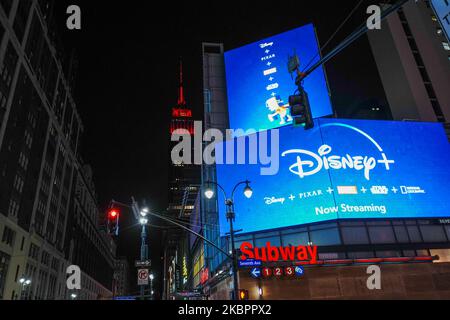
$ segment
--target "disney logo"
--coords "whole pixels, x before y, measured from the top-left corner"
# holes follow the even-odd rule
[[[280,198],[270,197],[272,198],[267,197],[263,200],[265,200],[265,204],[267,205],[271,205],[277,203],[279,203],[284,204],[285,200],[285,198]]]
[[[297,161],[289,169],[291,173],[298,176],[303,179],[304,177],[315,175],[323,169],[328,170],[340,170],[353,169],[357,171],[364,171],[364,176],[366,180],[370,180],[370,172],[375,169],[378,163],[385,164],[386,170],[390,172],[390,164],[394,164],[396,161],[388,160],[384,152],[382,154],[382,159],[377,161],[374,157],[364,156],[350,156],[352,155],[338,156],[330,155],[333,148],[327,145],[323,145],[318,150],[318,155],[312,152],[307,150],[298,149],[290,150],[283,152],[281,156],[285,157],[292,154],[297,155]],[[312,158],[306,160],[304,156]]]

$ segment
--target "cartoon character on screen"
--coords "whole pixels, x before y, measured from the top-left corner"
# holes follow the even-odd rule
[[[266,103],[266,107],[273,113],[268,115],[270,122],[274,122],[277,116],[280,120],[280,125],[284,125],[289,122],[290,122],[294,121],[290,114],[289,105],[284,105],[283,102],[279,96],[269,99]]]

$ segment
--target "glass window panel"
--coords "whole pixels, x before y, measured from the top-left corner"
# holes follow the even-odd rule
[[[240,249],[241,245],[245,242],[247,243],[251,243],[253,246],[253,240],[243,240],[239,239],[238,241],[235,241],[235,249]]]
[[[420,227],[424,241],[427,242],[446,242],[447,240],[443,227],[439,225],[430,225],[428,226],[422,226]]]
[[[351,259],[361,259],[374,258],[375,256],[373,252],[349,252],[348,254],[348,258]]]
[[[409,236],[411,240],[411,242],[415,243],[422,242],[422,239],[419,230],[417,226],[408,226],[407,228]]]
[[[375,227],[371,226],[373,227],[369,227],[369,233],[371,241],[374,244],[388,244],[395,243],[395,236],[392,227],[389,226],[385,227],[383,226],[379,227]]]
[[[368,221],[367,224],[369,226],[386,226],[390,225],[390,222],[388,221],[383,221],[379,220],[381,221]]]
[[[413,250],[407,250],[403,251],[403,256],[408,257],[414,257],[416,256],[416,252]]]
[[[276,232],[272,232],[257,234],[256,233],[255,238],[266,238],[270,237],[279,236],[280,233],[278,231]]]
[[[308,231],[306,227],[301,227],[303,228],[287,229],[282,231],[281,233],[284,234],[290,234],[295,233],[306,232]]]
[[[253,236],[251,235],[246,235],[244,236],[236,236],[236,241],[251,241],[253,240]]]
[[[363,227],[346,227],[342,228],[342,235],[344,244],[369,244],[369,241],[366,229]]]
[[[450,225],[445,225],[446,232],[448,237],[449,240],[450,238]]]
[[[283,246],[292,246],[307,245],[309,241],[309,238],[308,233],[302,232],[304,233],[299,233],[287,235],[283,235],[282,238]]]
[[[417,251],[417,256],[421,257],[425,257],[430,256],[430,252],[427,250],[417,250],[416,253]]]
[[[255,246],[258,247],[265,247],[268,242],[273,246],[281,246],[281,238],[279,237],[267,237],[269,238],[264,238],[256,239],[255,242]]]
[[[312,226],[310,226],[310,230],[312,231],[313,230],[321,230],[331,228],[337,228],[337,223],[330,223],[328,224],[324,224]]]
[[[380,258],[391,258],[402,257],[401,252],[397,251],[377,251],[376,254],[377,257]]]
[[[325,246],[340,245],[341,243],[339,232],[337,228],[333,229],[331,229],[312,231],[311,234],[311,241],[314,245],[321,246]]]
[[[398,243],[409,243],[408,233],[406,227],[402,226],[395,226],[394,228]]]
[[[363,226],[364,224],[363,222],[357,221],[344,221],[340,222],[340,225],[343,226]]]

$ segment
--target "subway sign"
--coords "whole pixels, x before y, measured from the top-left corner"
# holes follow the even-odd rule
[[[247,233],[340,219],[366,219],[413,218],[446,219],[450,217],[450,202],[446,200],[450,189],[450,146],[442,124],[431,123],[327,119],[318,119],[314,129],[306,131],[301,128],[286,127],[235,139],[216,146],[216,154],[223,154],[227,161],[217,165],[217,181],[227,190],[232,190],[237,181],[250,180],[253,193],[251,200],[236,191],[235,197],[236,227]],[[228,231],[224,203],[219,201],[221,234],[225,236]],[[236,150],[238,145],[245,145],[245,161],[236,151],[234,157],[227,157],[227,150]],[[258,141],[259,150],[251,149],[252,141]],[[267,146],[262,150],[263,135]],[[260,157],[254,160],[256,154]]]

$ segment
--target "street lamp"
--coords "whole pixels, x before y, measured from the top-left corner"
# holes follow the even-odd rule
[[[77,294],[73,293],[71,295],[71,299],[74,300],[77,298]]]
[[[208,188],[205,192],[205,194],[206,198],[210,200],[211,199],[214,197],[214,191],[210,188]]]
[[[151,298],[151,300],[153,300],[153,296],[154,292],[153,289],[153,285],[154,275],[152,274],[149,275],[150,282]]]
[[[149,213],[149,209],[148,208],[144,208],[140,211],[140,215],[143,217],[146,217],[148,214]]]
[[[223,192],[225,199],[225,203],[227,210],[226,217],[230,224],[231,251],[232,261],[233,284],[234,288],[233,294],[235,301],[239,297],[238,274],[237,276],[238,269],[237,262],[237,258],[235,246],[235,237],[234,239],[235,231],[233,225],[234,220],[235,222],[234,201],[234,195],[238,187],[242,185],[246,185],[243,192],[247,199],[251,198],[253,194],[253,190],[250,186],[250,181],[246,180],[248,181],[243,181],[236,184],[232,191],[231,198],[228,197],[226,192],[224,188],[219,184],[215,182],[211,181],[206,182],[206,188],[204,194],[206,198],[211,200],[214,197],[215,193],[211,186],[214,185],[218,187]]]
[[[251,198],[253,194],[253,190],[251,188],[248,183],[247,184],[244,190],[244,195],[249,199]]]
[[[30,286],[32,281],[30,280],[32,279],[28,279],[23,277],[20,280],[19,278],[19,282],[21,285],[21,291],[20,296],[22,300],[22,296],[25,292],[26,294],[26,287]]]

